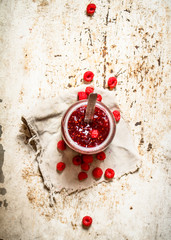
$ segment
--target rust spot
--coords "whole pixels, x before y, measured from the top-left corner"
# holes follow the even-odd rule
[[[31,56],[30,51],[26,48],[24,48],[24,68],[27,72],[30,68],[31,60]]]
[[[37,6],[43,7],[49,5],[49,2],[46,0],[42,0],[42,2]]]
[[[40,172],[34,172],[33,167],[33,165],[30,165],[28,168],[28,166],[24,169],[22,171],[22,177],[25,181],[26,179],[26,182],[30,183],[34,177],[40,177],[40,175],[41,177]]]
[[[142,60],[148,58],[148,56],[141,56]]]
[[[134,209],[132,208],[134,207],[130,206],[130,210]]]
[[[54,57],[61,57],[63,55],[54,55]]]
[[[68,82],[68,87],[71,88],[73,86],[69,83]]]
[[[147,149],[147,151],[150,151],[152,149],[152,145],[153,144],[149,143]]]
[[[107,48],[108,47],[104,46],[102,52],[102,57],[104,58],[108,52],[107,53]]]
[[[135,126],[141,125],[142,122],[140,121],[138,122],[137,123],[136,121]]]
[[[74,231],[77,227],[77,224],[74,224],[71,220],[71,224]]]
[[[27,196],[30,202],[31,202],[32,204],[35,199],[35,197],[34,192],[28,191],[27,194]]]
[[[70,79],[71,78],[75,78],[76,75],[72,75],[67,77]]]
[[[140,85],[142,91],[144,88],[144,86],[142,85]]]
[[[39,88],[38,99],[41,95],[41,88]]]
[[[106,65],[104,65],[104,72],[106,72]]]
[[[140,32],[145,30],[141,27],[142,28],[138,28],[139,33],[142,33]]]
[[[125,9],[124,11],[130,13],[131,11],[129,9]]]
[[[19,102],[23,102],[23,98],[24,94],[23,89],[21,90],[20,91],[19,96],[20,94],[19,98]]]
[[[89,38],[88,36],[87,46],[90,46],[88,45],[93,46],[92,38],[91,33],[91,32],[90,28],[85,28],[85,32],[87,33],[88,31]],[[81,38],[81,40],[82,40],[82,39]],[[81,43],[81,42],[80,41],[80,43]]]
[[[143,136],[140,140],[140,141],[139,145],[143,145],[144,143],[144,139]]]
[[[106,16],[106,25],[108,25],[109,20],[108,19],[109,15],[109,11],[110,7],[108,7],[108,10]]]
[[[104,70],[103,74],[104,78],[103,83],[103,88],[105,88],[106,82],[106,59],[107,49],[106,45],[107,35],[106,36],[107,32],[105,32],[104,37],[104,46],[102,51],[103,55],[102,56],[104,59]]]
[[[111,45],[111,48],[114,48],[118,45]]]
[[[130,106],[131,109],[133,105],[133,101]]]

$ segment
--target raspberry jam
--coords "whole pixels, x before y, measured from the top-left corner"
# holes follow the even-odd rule
[[[79,153],[86,154],[95,154],[104,151],[112,141],[114,137],[116,129],[116,125],[114,117],[111,111],[102,103],[98,101],[96,102],[93,121],[89,123],[84,122],[85,115],[88,99],[82,100],[77,102],[71,106],[69,108],[64,115],[61,122],[61,129],[63,138],[66,143],[70,148]]]
[[[74,142],[81,146],[91,148],[89,147],[94,147],[101,144],[107,137],[109,133],[110,126],[109,119],[106,113],[101,109],[97,107],[95,107],[93,122],[89,123],[84,122],[85,115],[86,109],[86,105],[80,107],[73,112],[70,117],[68,121],[68,131],[70,136]],[[95,129],[98,134],[94,136],[92,134]]]

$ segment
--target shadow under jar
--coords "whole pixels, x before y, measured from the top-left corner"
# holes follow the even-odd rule
[[[116,125],[114,117],[112,113],[106,106],[106,105],[100,102],[96,102],[93,119],[89,124],[84,121],[88,100],[82,100],[77,102],[69,107],[69,108],[65,113],[62,119],[61,124],[61,129],[63,138],[66,143],[70,148],[79,153],[84,154],[95,154],[105,150],[109,145],[113,139],[116,131]]]

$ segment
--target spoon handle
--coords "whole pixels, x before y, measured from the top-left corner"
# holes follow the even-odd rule
[[[97,93],[91,93],[88,98],[88,102],[85,115],[84,121],[88,123],[92,121],[94,116],[94,111],[97,98]]]

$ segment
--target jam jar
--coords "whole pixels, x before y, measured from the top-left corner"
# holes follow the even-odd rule
[[[87,104],[89,100],[81,100],[71,105],[64,115],[61,122],[61,129],[63,138],[66,143],[70,148],[79,153],[84,154],[95,154],[100,152],[106,149],[113,139],[115,134],[116,129],[116,125],[114,117],[112,113],[105,104],[97,101],[95,105],[94,114],[92,121],[88,123],[84,121]]]

